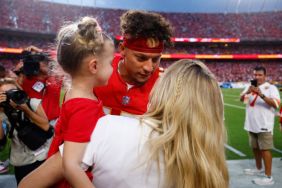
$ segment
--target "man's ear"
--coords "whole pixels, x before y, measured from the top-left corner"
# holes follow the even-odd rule
[[[123,58],[125,57],[125,47],[122,42],[120,44],[119,42],[119,47],[118,48],[120,53]]]
[[[97,60],[98,59],[94,58],[93,59],[89,61],[88,66],[89,70],[92,74],[96,74],[97,72]]]

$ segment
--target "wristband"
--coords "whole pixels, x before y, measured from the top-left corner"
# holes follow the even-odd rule
[[[265,97],[265,95],[263,94],[260,96],[263,100]]]

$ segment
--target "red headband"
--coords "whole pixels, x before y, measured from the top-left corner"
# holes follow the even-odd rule
[[[149,53],[160,53],[162,52],[164,48],[164,44],[163,41],[159,41],[158,39],[152,38],[136,38],[128,39],[125,37],[123,37],[123,44],[125,47],[135,51]]]

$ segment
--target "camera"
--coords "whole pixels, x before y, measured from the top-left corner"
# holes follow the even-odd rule
[[[257,81],[258,80],[254,79],[250,81],[252,86],[257,87],[258,83],[257,85]]]
[[[10,99],[18,105],[20,105],[26,103],[28,100],[28,95],[22,90],[14,89],[12,89],[5,92],[5,93],[7,97],[6,101],[3,103],[9,104],[9,101]]]
[[[39,74],[40,70],[40,65],[39,63],[43,61],[50,61],[49,55],[48,53],[38,52],[23,51],[21,55],[21,59],[23,60],[23,67],[22,71],[24,75],[29,76],[35,76]]]

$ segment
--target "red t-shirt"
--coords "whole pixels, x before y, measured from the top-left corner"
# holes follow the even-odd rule
[[[35,98],[42,99],[43,93],[45,88],[45,83],[46,79],[39,79],[36,77],[28,77],[30,78],[25,77],[23,81],[22,86],[23,89],[27,94],[30,98]]]
[[[102,108],[102,102],[85,98],[76,98],[66,101],[62,106],[61,113],[57,123],[55,127],[55,134],[48,153],[48,158],[54,154],[59,150],[59,146],[65,141],[79,142],[80,143],[89,142],[93,130],[96,125],[98,119],[104,115]]]
[[[51,144],[48,154],[48,158],[54,154],[59,151],[59,146],[65,141],[79,142],[80,143],[89,142],[92,133],[94,129],[99,118],[103,116],[104,114],[102,107],[102,102],[85,98],[76,98],[66,101],[62,106],[60,116],[57,123],[55,127],[55,135]],[[65,179],[56,184],[56,187],[61,188],[67,188],[71,187]],[[86,173],[90,180],[94,179],[92,173],[90,171],[86,172]]]
[[[42,106],[48,118],[48,120],[53,120],[59,117],[60,111],[60,97],[62,84],[62,80],[56,80],[56,78],[54,77],[49,77],[46,81],[45,85],[45,89],[44,94],[42,100]]]
[[[108,82],[108,85],[100,87],[94,88],[94,92],[99,99],[103,101],[104,108],[108,109],[110,114],[119,115],[123,112],[140,115],[145,113],[147,111],[147,107],[149,95],[152,88],[159,76],[159,69],[156,70],[150,78],[144,85],[140,86],[134,86],[129,89],[127,88],[127,84],[122,79],[118,72],[118,65],[122,57],[120,56],[115,56],[112,66],[113,66],[113,72]]]

